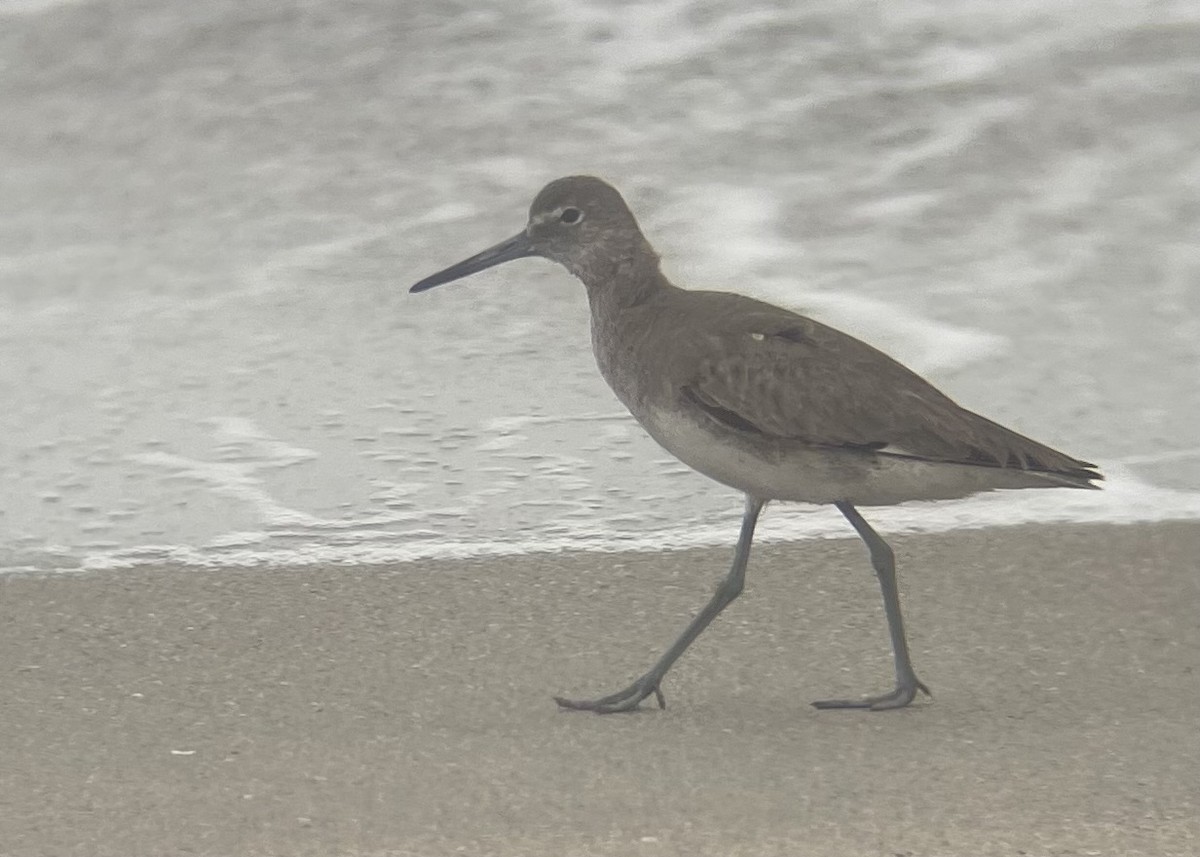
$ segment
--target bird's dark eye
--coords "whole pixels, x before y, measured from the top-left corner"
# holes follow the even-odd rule
[[[579,222],[584,215],[580,209],[572,207],[566,207],[561,213],[559,218],[560,222],[569,225],[573,225]]]

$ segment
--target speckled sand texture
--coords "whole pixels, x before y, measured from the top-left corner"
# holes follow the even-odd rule
[[[706,599],[729,558],[724,550],[663,554],[542,556],[376,568],[187,571],[175,569],[0,580],[0,853],[7,855],[647,855],[1193,855],[1200,852],[1200,524],[1170,523],[1150,526],[1042,526],[895,538],[916,667],[937,698],[894,713],[816,712],[809,699],[882,690],[890,683],[889,649],[878,594],[861,545],[852,540],[760,546],[752,560],[747,593],[689,652],[665,683],[668,710],[607,717],[557,711],[550,694],[586,695],[614,690],[643,670]]]

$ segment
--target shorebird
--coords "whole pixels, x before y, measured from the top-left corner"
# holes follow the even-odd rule
[[[856,508],[922,500],[953,499],[996,489],[1045,488],[1097,488],[1102,476],[1093,464],[1068,456],[963,408],[908,368],[866,343],[800,314],[734,293],[679,289],[661,273],[659,259],[619,192],[600,178],[573,175],[550,182],[533,200],[526,227],[515,236],[417,282],[409,291],[421,292],[511,260],[537,255],[558,262],[584,283],[590,307],[592,347],[601,373],[616,395],[653,439],[692,469],[745,494],[744,513],[732,565],[709,602],[654,665],[625,689],[589,701],[555,697],[561,708],[609,713],[634,710],[650,694],[665,708],[661,684],[669,669],[706,627],[742,592],[756,521],[769,500],[835,505],[864,542],[881,588],[893,653],[896,684],[891,691],[862,698],[813,701],[816,708],[885,710],[906,707],[920,691],[930,695],[912,666],[902,616],[892,550]]]

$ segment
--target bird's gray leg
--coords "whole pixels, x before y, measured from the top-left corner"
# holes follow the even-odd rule
[[[931,696],[930,690],[917,678],[911,663],[902,617],[895,571],[894,552],[849,502],[837,502],[836,506],[852,525],[868,547],[872,564],[880,583],[893,651],[897,686],[889,693],[857,700],[825,700],[812,703],[816,708],[854,708],[882,710],[904,707],[912,701],[919,690]]]
[[[659,684],[674,663],[703,631],[743,590],[745,573],[757,519],[766,501],[747,496],[740,534],[731,568],[708,603],[649,671],[623,690],[594,700],[570,700],[556,696],[557,705],[567,709],[590,710],[599,713],[625,712],[635,710],[641,701],[651,694],[655,695],[660,708],[665,708],[665,701]]]

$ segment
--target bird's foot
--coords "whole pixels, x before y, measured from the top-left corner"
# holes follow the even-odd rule
[[[865,709],[875,711],[895,709],[910,705],[919,690],[932,698],[931,691],[913,675],[907,680],[902,681],[889,693],[853,700],[821,700],[811,703],[817,709]]]
[[[638,711],[640,702],[651,694],[655,696],[660,709],[665,709],[665,698],[659,686],[662,677],[647,673],[623,690],[594,700],[571,700],[560,697],[553,698],[561,708],[572,710],[586,710],[601,714]]]

